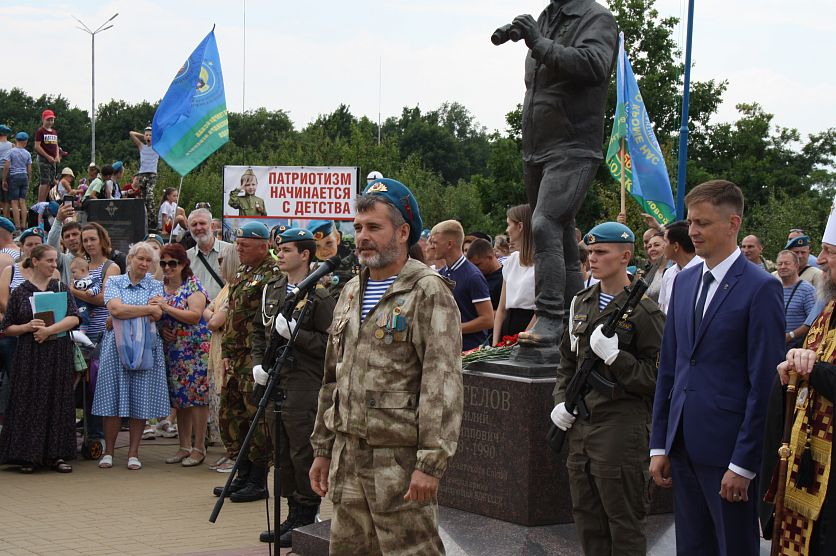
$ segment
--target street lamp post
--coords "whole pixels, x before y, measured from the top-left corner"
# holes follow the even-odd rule
[[[95,128],[96,116],[95,93],[95,35],[100,32],[105,31],[113,27],[113,25],[107,25],[118,16],[117,12],[101,25],[94,31],[84,24],[81,20],[74,16],[72,17],[82,26],[76,26],[81,30],[91,35],[91,163],[95,163]]]

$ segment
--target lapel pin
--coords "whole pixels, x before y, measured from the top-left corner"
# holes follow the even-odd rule
[[[724,283],[724,285],[723,289],[726,290],[729,288],[729,284],[728,283]]]

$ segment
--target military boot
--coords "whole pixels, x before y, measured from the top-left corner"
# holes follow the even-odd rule
[[[248,502],[260,500],[268,497],[267,484],[267,468],[253,463],[250,470],[249,478],[246,484],[230,496],[231,502]]]
[[[287,531],[293,529],[296,519],[297,511],[299,504],[289,497],[287,500],[288,504],[288,515],[284,522],[281,523],[278,530],[280,537]],[[261,533],[259,538],[260,542],[271,543],[274,541],[273,531],[268,530]]]
[[[517,363],[538,364],[558,364],[560,360],[560,341],[562,337],[564,326],[563,319],[542,315],[538,315],[536,323],[530,330],[518,333],[518,344],[512,351],[510,360]]]
[[[300,505],[297,511],[295,524],[288,530],[280,535],[279,544],[279,548],[288,548],[292,546],[292,534],[294,529],[312,524],[316,521],[316,517],[319,510],[319,505]]]
[[[227,497],[241,489],[247,484],[252,465],[248,459],[245,459],[240,462],[235,479],[233,479],[227,492]],[[213,493],[216,497],[220,497],[223,491],[224,486],[218,486],[213,489]]]

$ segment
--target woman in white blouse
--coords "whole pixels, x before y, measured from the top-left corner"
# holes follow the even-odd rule
[[[534,249],[534,243],[531,225],[531,205],[525,204],[509,208],[506,214],[507,232],[513,251],[503,263],[503,283],[501,296],[495,315],[493,334],[493,346],[501,341],[503,337],[514,335],[529,328],[533,322],[535,314]]]

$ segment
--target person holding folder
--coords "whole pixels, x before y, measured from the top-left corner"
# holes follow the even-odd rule
[[[20,465],[21,473],[32,473],[36,467],[49,467],[60,473],[68,473],[73,470],[65,461],[75,457],[76,449],[75,426],[75,408],[73,390],[73,344],[67,332],[79,324],[74,301],[59,280],[52,277],[57,267],[57,251],[49,245],[37,245],[23,264],[31,272],[30,277],[16,288],[10,297],[1,328],[5,335],[19,338],[14,360],[15,370],[11,385],[11,397],[5,424],[0,435],[0,463]],[[49,307],[53,309],[37,312],[40,306]]]

